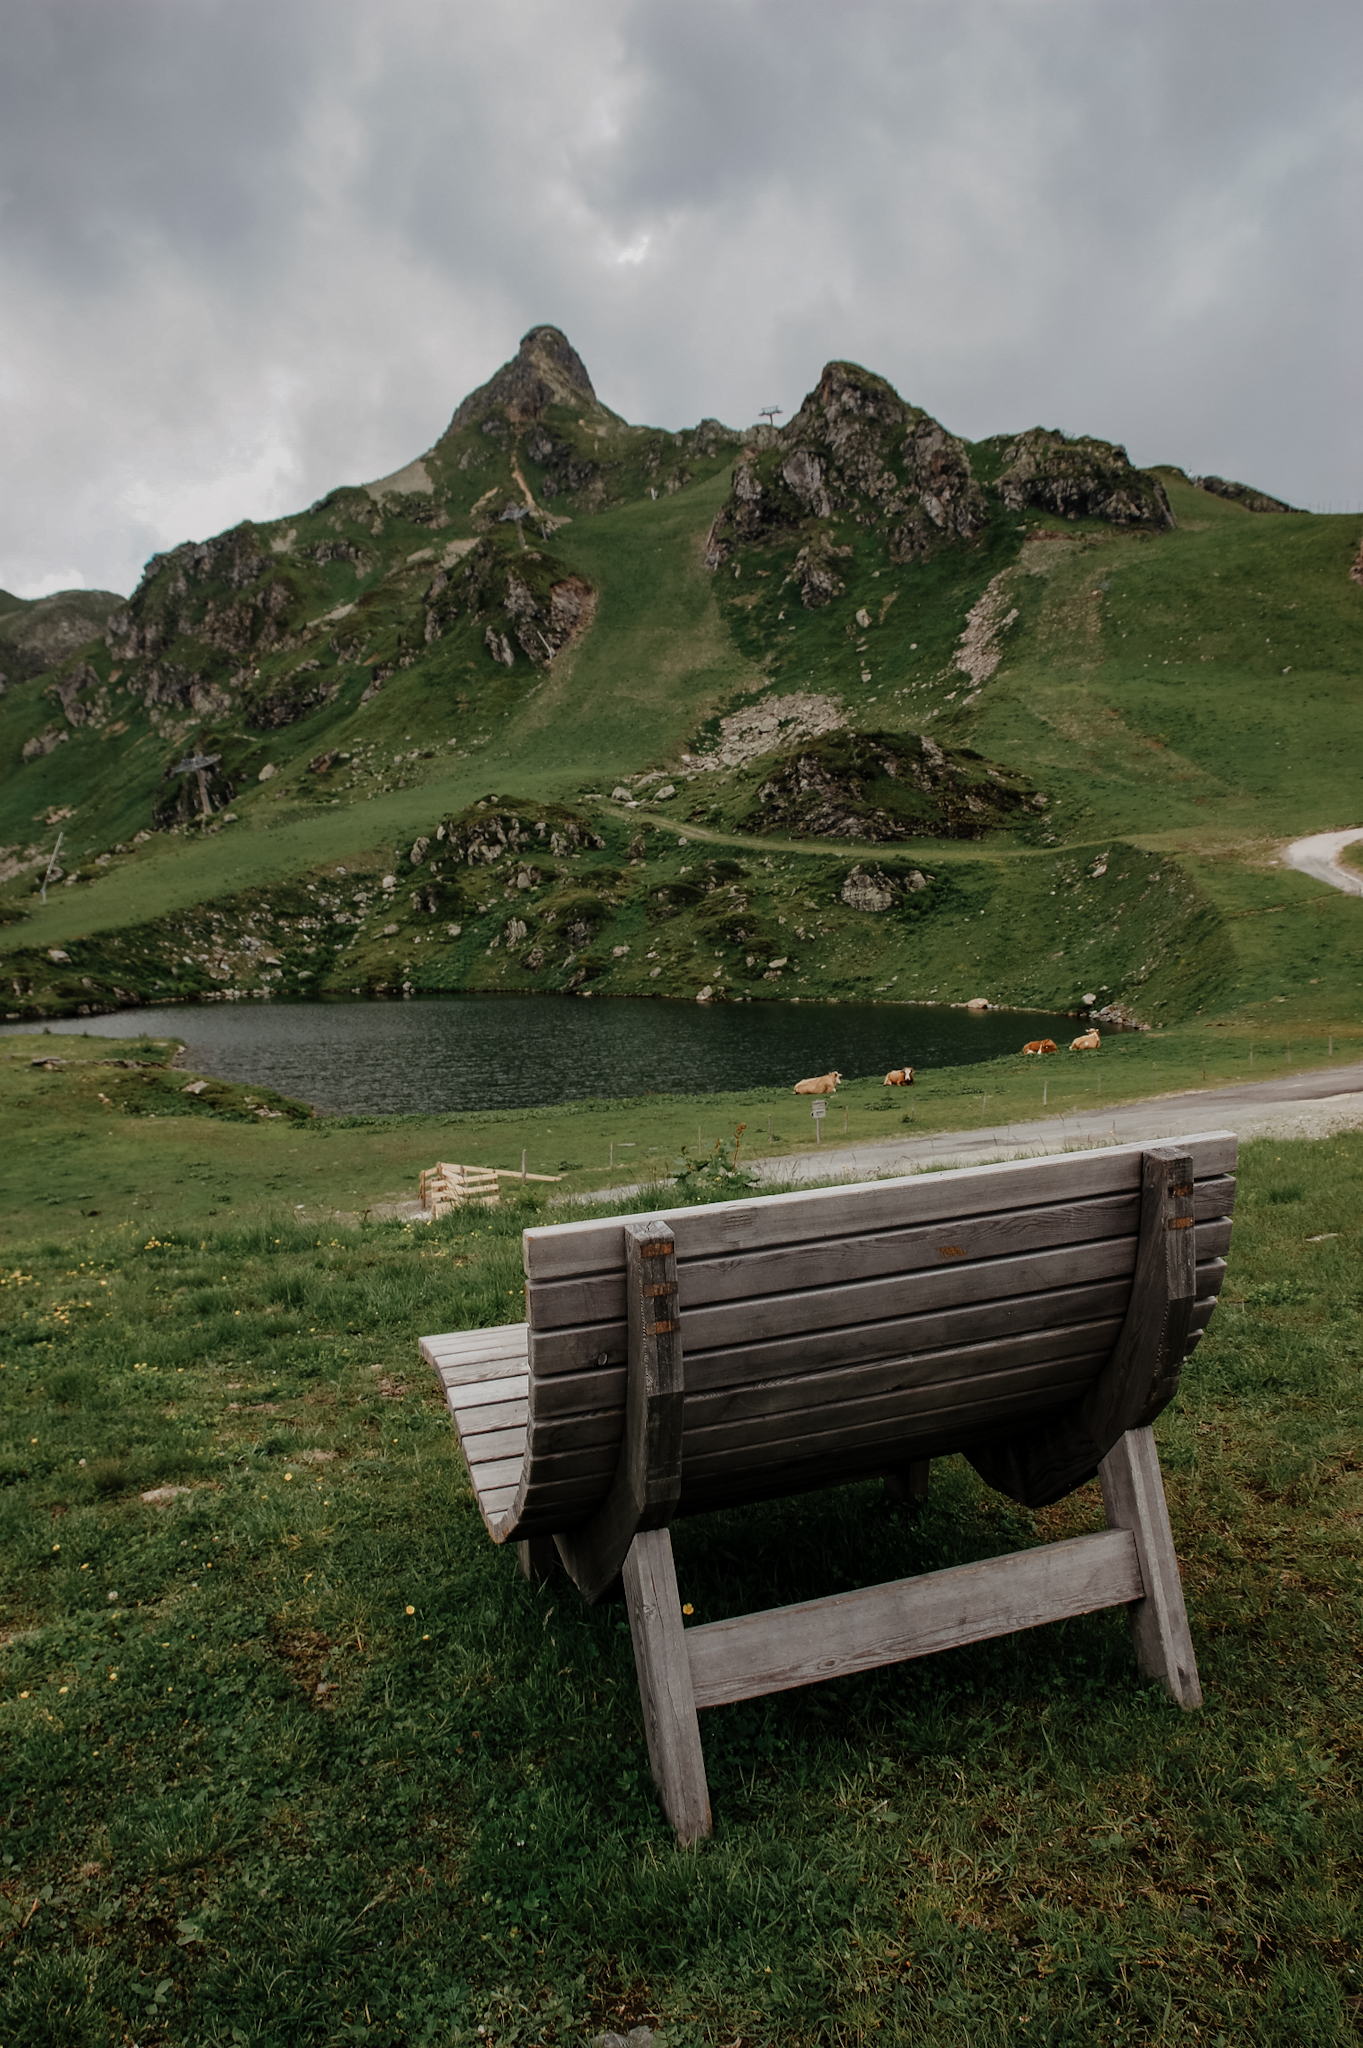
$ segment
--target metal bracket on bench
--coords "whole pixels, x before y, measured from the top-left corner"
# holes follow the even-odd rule
[[[683,1411],[683,1365],[674,1234],[660,1219],[631,1219],[624,1224],[628,1318],[628,1377],[623,1438],[616,1471],[607,1498],[586,1524],[553,1538],[564,1566],[586,1600],[593,1605],[615,1589],[634,1534],[666,1526],[680,1496]]]
[[[1193,1164],[1190,1156],[1174,1147],[1154,1147],[1143,1152],[1139,1237],[1132,1288],[1123,1325],[1111,1354],[1086,1397],[1004,1444],[967,1451],[966,1455],[987,1483],[1027,1506],[1040,1507],[1058,1500],[1095,1475],[1101,1462],[1128,1431],[1150,1423],[1177,1393],[1196,1295]]]

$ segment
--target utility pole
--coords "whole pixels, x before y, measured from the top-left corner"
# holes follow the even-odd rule
[[[765,420],[774,427],[775,416],[782,413],[784,409],[778,406],[770,406],[759,409],[758,417]]]
[[[58,856],[64,833],[59,831],[57,840],[41,885],[41,900],[45,905],[48,883],[52,878],[55,870]]]

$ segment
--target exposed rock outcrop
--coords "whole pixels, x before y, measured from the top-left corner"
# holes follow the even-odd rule
[[[973,688],[978,688],[993,675],[1003,657],[998,637],[1018,618],[1018,610],[1008,603],[1011,571],[1003,571],[993,579],[967,616],[965,628],[959,639],[955,662],[956,668],[968,677]]]
[[[85,725],[90,718],[91,702],[83,693],[92,692],[98,689],[100,678],[89,662],[84,662],[50,687],[50,694],[57,699],[69,725],[77,729]]]
[[[987,762],[970,750],[946,750],[928,735],[838,732],[783,755],[757,790],[757,807],[741,821],[744,828],[765,833],[780,831],[798,836],[859,839],[877,844],[918,837],[975,838],[1045,809],[1047,800],[1010,770]]]
[[[535,666],[546,667],[562,649],[580,637],[590,627],[596,608],[596,591],[583,577],[563,571],[563,566],[535,548],[516,549],[514,553],[487,536],[466,557],[455,584],[461,602],[476,621],[487,620],[482,639],[493,659],[509,667],[514,666],[517,646]],[[445,600],[451,612],[459,608],[453,597]]]
[[[18,599],[0,591],[0,669],[11,684],[53,667],[103,634],[112,615],[123,607],[125,600],[116,593],[96,590],[70,590],[31,600]]]
[[[1262,513],[1288,513],[1300,510],[1288,503],[1244,484],[1212,475],[1188,477],[1193,486],[1238,504],[1248,511]]]
[[[1038,427],[1017,436],[1004,447],[998,488],[1006,509],[1016,512],[1032,506],[1069,519],[1094,517],[1116,525],[1172,528],[1176,523],[1163,486],[1156,477],[1133,467],[1123,447],[1086,436],[1070,438],[1059,432]]]
[[[318,673],[319,663],[313,660],[302,665],[278,687],[257,696],[246,711],[246,724],[257,730],[276,730],[299,721],[321,706],[332,701],[339,694],[340,680],[335,671]]]
[[[134,596],[109,619],[104,639],[115,658],[123,662],[153,657],[184,636],[234,655],[268,653],[287,639],[289,614],[296,601],[295,585],[272,549],[262,543],[254,526],[244,524],[206,542],[189,543],[149,559]]]
[[[843,882],[840,892],[841,900],[855,910],[879,915],[892,908],[899,892],[894,880],[879,869],[866,869],[859,865],[849,871]]]
[[[490,867],[508,854],[545,853],[562,858],[584,846],[600,850],[606,844],[582,816],[552,807],[517,807],[516,811],[489,808],[495,800],[487,799],[469,810],[444,820],[436,830],[436,844],[417,842],[423,862],[428,857],[433,864],[446,858],[470,867]]]
[[[489,381],[467,396],[455,411],[450,424],[451,430],[483,426],[487,420],[517,424],[536,421],[553,405],[598,407],[599,402],[584,364],[564,334],[554,326],[533,327],[522,339],[516,356],[500,368]]]
[[[28,763],[51,754],[58,745],[68,741],[70,734],[57,728],[51,727],[32,737],[24,743],[21,751],[23,763]]]
[[[707,540],[706,563],[715,570],[737,549],[805,532],[813,522],[848,521],[883,531],[893,561],[921,559],[952,543],[972,540],[987,525],[987,499],[972,474],[966,445],[920,408],[905,403],[886,380],[851,363],[831,362],[794,417],[783,428],[750,438],[736,467],[730,497],[717,515]],[[809,537],[796,571],[803,602],[815,608],[830,601],[837,579],[828,560],[833,537],[825,531]]]
[[[846,721],[838,700],[820,693],[798,692],[766,698],[720,719],[717,741],[710,750],[682,756],[687,767],[715,770],[739,766],[782,747],[840,729]]]

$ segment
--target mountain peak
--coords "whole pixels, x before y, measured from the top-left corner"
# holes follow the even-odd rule
[[[550,405],[600,405],[584,364],[564,333],[552,325],[532,327],[522,339],[516,356],[502,366],[489,381],[465,398],[452,416],[451,429],[477,425],[490,413],[501,413],[514,424],[539,419]]]

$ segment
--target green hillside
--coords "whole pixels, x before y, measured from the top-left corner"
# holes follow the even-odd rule
[[[1036,428],[968,445],[858,365],[832,363],[788,425],[735,432],[711,420],[681,434],[630,425],[602,405],[565,337],[543,327],[455,415],[434,448],[389,479],[337,489],[305,511],[158,555],[99,637],[12,664],[0,706],[0,937],[12,1019],[176,997],[491,987],[733,1000],[858,995],[1078,1008],[1088,998],[1154,1025],[1246,1019],[1253,1005],[1282,1001],[1314,1029],[1356,1020],[1363,970],[1357,906],[1279,865],[1286,838],[1361,822],[1358,520],[1296,513],[1244,485],[1134,469],[1119,446]],[[79,592],[95,626],[114,600]]]

